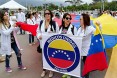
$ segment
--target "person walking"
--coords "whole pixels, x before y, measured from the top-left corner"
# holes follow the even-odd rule
[[[11,52],[11,47],[13,49],[16,55],[18,63],[18,68],[21,69],[26,70],[26,68],[27,67],[23,66],[21,56],[23,54],[21,54],[19,46],[17,45],[18,41],[17,42],[16,35],[13,33],[16,33],[19,29],[19,27],[16,27],[16,26],[13,22],[9,20],[9,17],[7,12],[3,10],[1,10],[0,13],[0,24],[1,38],[1,54],[5,54],[6,55],[5,62],[6,68],[6,72],[12,72],[12,70],[10,66],[10,62]]]

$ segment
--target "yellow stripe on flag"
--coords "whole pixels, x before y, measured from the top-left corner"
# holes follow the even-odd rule
[[[96,21],[100,21],[100,22],[102,26],[102,31],[101,29],[102,33],[102,34],[109,35],[117,35],[117,20],[113,17],[109,15],[105,14],[104,14],[99,17],[94,19],[93,21],[94,25]]]
[[[63,50],[74,51],[74,49],[70,43],[66,41],[62,40],[56,40],[52,42],[51,42],[49,46],[49,48],[54,48]]]

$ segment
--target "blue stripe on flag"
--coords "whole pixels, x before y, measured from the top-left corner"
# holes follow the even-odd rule
[[[114,47],[117,43],[117,36],[107,35],[103,35],[104,40],[105,44],[105,48],[110,48]]]
[[[65,50],[56,49],[52,48],[48,48],[48,53],[49,57],[51,57],[65,60],[74,61],[75,57],[75,56],[74,52]]]
[[[105,51],[104,50],[102,42],[101,35],[99,34],[97,35],[96,35],[93,37],[91,42],[92,42],[90,46],[89,52],[91,52],[87,55],[89,55],[97,53]],[[92,49],[92,47],[93,47],[93,48]]]

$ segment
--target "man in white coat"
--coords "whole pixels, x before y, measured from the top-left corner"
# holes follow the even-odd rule
[[[19,12],[17,14],[17,22],[25,22],[26,20],[25,15],[26,14],[21,11],[23,10],[19,8]],[[20,34],[25,34],[25,33],[21,28],[20,30]]]

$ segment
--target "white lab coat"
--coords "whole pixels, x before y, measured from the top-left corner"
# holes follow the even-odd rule
[[[40,26],[38,26],[37,31],[37,38],[39,38],[42,34],[43,33],[45,32],[45,20],[43,20],[43,22],[41,26],[41,28],[40,30]],[[57,33],[59,32],[59,27],[57,23],[56,24],[56,31],[53,31]],[[51,32],[51,26],[50,24],[47,30],[47,33]],[[41,46],[42,42],[40,39],[40,45],[42,49],[42,44]],[[55,29],[53,28],[52,28],[53,30]],[[53,26],[52,25],[52,27],[53,27]]]
[[[11,21],[10,20],[11,27],[6,29],[3,25],[2,23],[1,26],[1,30],[0,28],[1,38],[1,47],[0,51],[1,49],[0,54],[11,55],[11,33],[13,30],[13,34],[17,45],[20,50],[20,47],[16,38],[16,33],[19,29],[19,27],[13,27],[13,24],[15,24]]]

